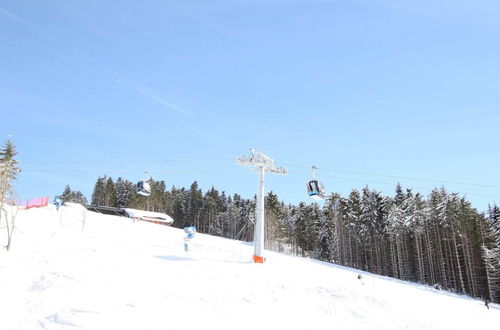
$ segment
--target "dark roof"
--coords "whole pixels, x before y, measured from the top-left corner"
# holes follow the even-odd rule
[[[119,208],[105,206],[85,205],[85,206],[87,210],[99,213],[111,215],[126,216],[127,216],[126,212],[123,209]]]

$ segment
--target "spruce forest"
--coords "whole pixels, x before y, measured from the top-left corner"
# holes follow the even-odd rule
[[[486,213],[479,213],[466,199],[442,189],[433,189],[427,197],[404,188],[397,184],[394,196],[384,196],[379,192],[365,187],[362,191],[354,190],[346,197],[335,194],[329,195],[321,208],[317,203],[293,205],[282,203],[276,194],[269,192],[265,199],[265,249],[312,258],[403,280],[431,285],[436,288],[480,298],[494,302],[500,302],[500,208],[496,205],[490,205]],[[118,177],[115,183],[112,178],[104,176],[97,179],[91,201],[92,205],[133,208],[166,213],[173,217],[175,227],[196,226],[198,232],[245,241],[253,241],[255,199],[245,199],[237,194],[230,196],[213,188],[203,193],[195,181],[189,189],[173,187],[168,191],[164,181],[151,180],[151,195],[147,197],[138,195],[132,182]],[[74,192],[67,186],[62,197],[67,201],[86,202],[81,194]]]

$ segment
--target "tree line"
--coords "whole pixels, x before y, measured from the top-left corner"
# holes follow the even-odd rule
[[[443,188],[432,190],[427,197],[404,188],[397,184],[394,196],[384,196],[379,192],[366,187],[360,191],[354,189],[346,198],[336,194],[329,195],[322,207],[315,203],[307,204],[302,202],[297,205],[285,204],[271,191],[265,197],[265,248],[284,253],[309,257],[399,279],[430,285],[434,287],[485,299],[494,302],[500,302],[500,207],[492,204],[485,213],[480,213],[463,197],[448,192]],[[104,176],[97,179],[92,196],[92,205],[127,207],[167,213],[175,219],[174,226],[180,228],[194,224],[199,232],[244,241],[252,241],[255,221],[255,199],[246,199],[237,194],[231,196],[212,188],[203,193],[195,181],[189,189],[173,187],[168,191],[164,181],[150,180],[152,196],[146,197],[136,194],[134,183],[119,177],[115,182],[111,177]]]

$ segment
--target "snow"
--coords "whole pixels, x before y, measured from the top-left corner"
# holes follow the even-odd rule
[[[448,329],[497,328],[500,320],[500,306],[491,304],[489,311],[482,301],[450,293],[312,260],[266,252],[266,264],[250,263],[253,250],[251,244],[214,237],[197,233],[191,242],[189,252],[184,252],[184,232],[180,229],[85,211],[80,205],[70,204],[57,211],[52,207],[19,211],[11,251],[0,251],[0,329],[257,329],[378,329]]]

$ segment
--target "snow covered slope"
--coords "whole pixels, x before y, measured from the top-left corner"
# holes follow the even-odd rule
[[[500,322],[500,306],[491,305],[489,311],[481,301],[463,297],[425,287],[363,273],[363,279],[359,281],[357,271],[315,261],[267,252],[267,264],[251,264],[252,246],[243,243],[199,234],[191,241],[190,252],[184,252],[183,245],[184,232],[178,229],[85,211],[79,205],[69,205],[58,211],[51,207],[19,212],[12,251],[0,251],[0,329],[165,329],[424,329],[497,329]]]

